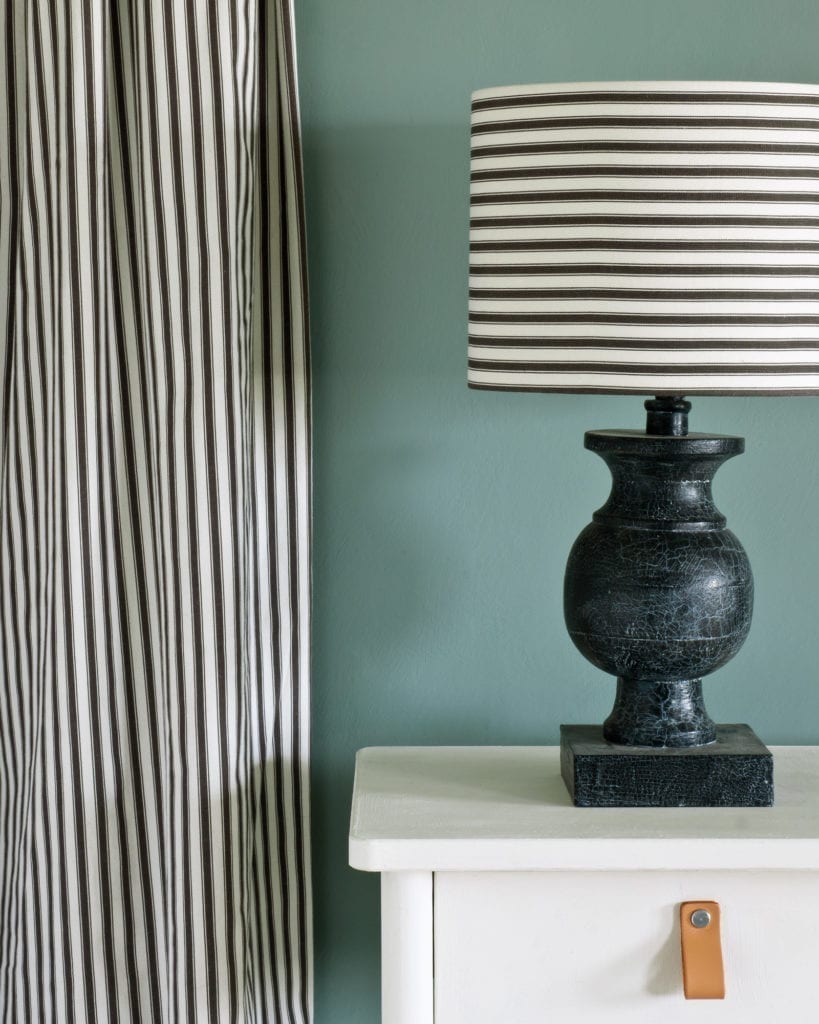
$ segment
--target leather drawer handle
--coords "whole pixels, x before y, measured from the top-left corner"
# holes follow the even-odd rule
[[[680,904],[680,926],[684,991],[686,999],[725,999],[725,989],[720,930],[720,908],[718,903],[711,901],[693,901]]]

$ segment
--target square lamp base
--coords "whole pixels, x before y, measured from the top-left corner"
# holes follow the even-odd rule
[[[747,724],[717,725],[717,741],[703,746],[683,748],[630,747],[611,743],[604,739],[601,725],[561,725],[561,773],[575,805],[581,807],[764,807],[773,805],[773,759],[771,753]]]

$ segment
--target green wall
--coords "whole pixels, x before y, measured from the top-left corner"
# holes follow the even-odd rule
[[[641,425],[641,399],[469,393],[465,383],[469,119],[470,91],[485,86],[526,82],[622,79],[708,79],[819,82],[819,4],[814,0],[334,0],[300,0],[296,6],[306,170],[314,367],[315,483],[313,741],[313,809],[317,1024],[375,1024],[378,1020],[378,880],[346,867],[346,842],[354,751],[373,744],[555,744],[560,721],[601,721],[613,697],[613,684],[583,660],[564,633],[561,604],[562,573],[569,545],[608,491],[604,463],[581,448],[585,428]],[[819,400],[757,399],[695,400],[692,428],[746,435],[748,453],[721,469],[715,488],[718,503],[749,552],[758,584],[754,628],[742,652],[707,683],[708,707],[719,721],[750,721],[769,743],[819,743],[819,616],[816,609]]]

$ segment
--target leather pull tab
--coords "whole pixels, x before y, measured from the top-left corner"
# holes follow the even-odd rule
[[[686,999],[725,999],[725,989],[720,930],[720,908],[718,903],[710,901],[684,902],[680,907],[680,922],[684,991]]]

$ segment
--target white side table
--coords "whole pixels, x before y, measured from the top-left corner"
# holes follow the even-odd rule
[[[819,747],[775,748],[776,805],[769,809],[585,809],[572,807],[559,774],[558,748],[368,748],[358,753],[349,846],[352,867],[382,874],[382,1024],[543,1024],[550,1021],[637,1024],[804,1024],[816,1018],[819,959]],[[687,900],[716,900],[721,906],[726,1000],[687,1002],[682,994],[678,906]]]

